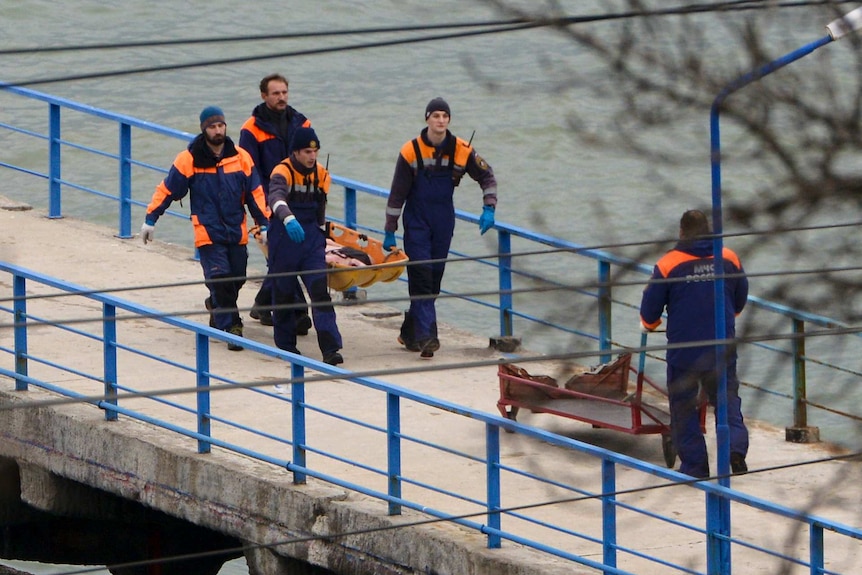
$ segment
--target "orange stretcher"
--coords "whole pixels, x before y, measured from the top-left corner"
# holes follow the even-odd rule
[[[327,237],[341,246],[358,250],[365,254],[371,264],[359,265],[348,265],[328,261],[327,265],[332,271],[328,275],[328,285],[331,290],[344,291],[354,287],[366,287],[378,282],[391,282],[397,280],[402,274],[409,259],[405,252],[398,248],[385,253],[381,242],[357,231],[332,222],[326,222],[325,231]],[[256,225],[249,229],[249,233],[255,238],[264,256],[268,258],[268,247],[262,243],[261,228]]]
[[[357,231],[332,222],[326,222],[326,236],[338,244],[361,251],[366,254],[373,267],[344,265],[337,263],[329,262],[328,265],[333,271],[328,274],[329,288],[338,291],[344,291],[354,287],[367,287],[378,282],[391,282],[397,280],[402,274],[409,259],[406,253],[398,248],[385,252],[381,241],[377,240]],[[386,266],[376,267],[382,264],[391,264]]]
[[[521,407],[535,413],[546,413],[589,423],[594,427],[612,429],[635,435],[661,434],[664,460],[668,468],[674,466],[678,454],[670,434],[670,414],[666,402],[659,406],[655,400],[644,398],[644,387],[653,388],[659,401],[668,394],[643,373],[643,352],[638,370],[631,366],[631,353],[624,353],[612,362],[572,376],[561,386],[550,376],[529,374],[526,370],[513,364],[500,364],[498,371],[500,394],[497,406],[502,416],[515,421]],[[701,401],[701,429],[705,427],[706,403]],[[636,374],[634,390],[629,391],[629,380],[632,373]]]

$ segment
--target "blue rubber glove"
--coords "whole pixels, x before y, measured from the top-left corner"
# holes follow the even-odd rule
[[[494,214],[495,210],[494,206],[486,205],[483,208],[483,212],[479,220],[480,234],[483,234],[493,227],[495,220]]]
[[[294,215],[290,215],[285,220],[284,224],[289,237],[294,243],[302,243],[305,237],[305,233],[300,223],[296,219]]]
[[[383,243],[383,248],[384,252],[388,252],[396,247],[396,240],[394,232],[386,231]]]

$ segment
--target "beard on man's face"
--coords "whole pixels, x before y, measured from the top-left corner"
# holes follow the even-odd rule
[[[225,140],[225,134],[217,134],[211,137],[208,133],[205,132],[205,138],[208,143],[214,146],[218,146],[224,144]]]

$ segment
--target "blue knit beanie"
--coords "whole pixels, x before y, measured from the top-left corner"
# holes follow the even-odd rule
[[[221,122],[225,124],[225,117],[222,109],[216,106],[208,106],[201,111],[200,118],[200,127],[202,132],[206,130],[206,128],[215,123]]]
[[[298,151],[306,148],[319,149],[320,147],[320,142],[313,128],[309,127],[300,127],[295,131],[291,145],[292,150]]]

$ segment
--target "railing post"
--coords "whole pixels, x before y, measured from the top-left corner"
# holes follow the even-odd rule
[[[15,391],[27,391],[28,385],[25,379],[28,375],[28,357],[26,297],[26,281],[24,277],[19,275],[13,275],[14,313],[14,327],[15,363],[16,374],[23,377],[16,378]]]
[[[602,498],[603,554],[603,565],[616,568],[617,564],[617,540],[616,499],[615,464],[607,459],[602,459]]]
[[[345,197],[344,212],[345,226],[350,229],[356,229],[357,225],[357,192],[355,188],[345,186]],[[345,300],[357,300],[358,288],[354,286],[342,292]]]
[[[731,569],[730,544],[728,540],[731,531],[729,507],[729,501],[717,494],[710,492],[706,494],[707,564],[706,575],[730,575]]]
[[[117,360],[116,337],[116,308],[113,304],[103,303],[103,347],[104,379],[104,403],[110,404],[116,407],[118,403],[117,396]],[[105,420],[110,421],[115,421],[119,418],[117,411],[112,409],[105,409]]]
[[[387,393],[387,447],[388,469],[388,494],[395,498],[401,498],[401,453],[400,430],[400,397],[393,393]],[[401,515],[401,504],[390,500],[388,515]]]
[[[353,188],[345,186],[345,195],[344,212],[345,226],[351,229],[356,229],[357,221],[357,191]]]
[[[205,334],[196,333],[196,348],[197,406],[198,433],[207,437],[211,437],[210,398],[209,386],[210,382],[209,347],[209,338]],[[198,453],[209,453],[211,449],[211,443],[207,441],[198,439]]]
[[[807,391],[805,345],[805,322],[795,317],[792,321],[792,330],[795,337],[792,339],[793,371],[793,390],[794,426],[785,428],[785,441],[799,443],[810,443],[819,442],[819,427],[809,427],[807,421]]]
[[[824,568],[825,557],[824,554],[824,530],[822,525],[812,523],[809,527],[810,531],[809,536],[809,553],[810,575],[821,575],[826,572]]]
[[[599,334],[599,350],[605,352],[600,357],[600,362],[605,363],[611,361],[611,354],[607,352],[611,349],[612,335],[612,293],[610,281],[611,271],[611,263],[602,259],[598,263],[598,312]]]
[[[61,109],[59,104],[51,103],[49,107],[49,208],[48,217],[54,219],[62,218],[61,197]]]
[[[501,548],[501,537],[498,533],[501,529],[501,521],[500,510],[501,506],[500,467],[500,449],[499,426],[487,422],[486,427],[486,446],[487,504],[488,514],[487,521],[488,527],[493,531],[488,534],[488,548]]]
[[[513,320],[512,311],[513,309],[512,278],[511,235],[508,231],[498,230],[498,245],[499,261],[498,268],[499,280],[500,336],[513,336]]]
[[[121,122],[119,133],[119,222],[118,238],[126,239],[131,238],[131,159],[132,150],[131,137],[131,125]]]
[[[293,462],[302,468],[306,468],[306,451],[305,447],[306,441],[305,410],[304,412],[305,396],[304,371],[303,365],[291,364],[291,375],[293,380],[291,393],[292,403],[292,425],[293,447]],[[294,471],[293,484],[305,484],[307,477],[303,471]]]
[[[804,337],[794,337],[792,341],[793,343],[793,370],[794,392],[794,423],[795,427],[803,427],[807,426],[807,408],[806,404],[807,392],[807,388],[805,358],[805,342]],[[804,336],[805,327],[804,322],[798,319],[792,319],[793,333],[796,336]]]

